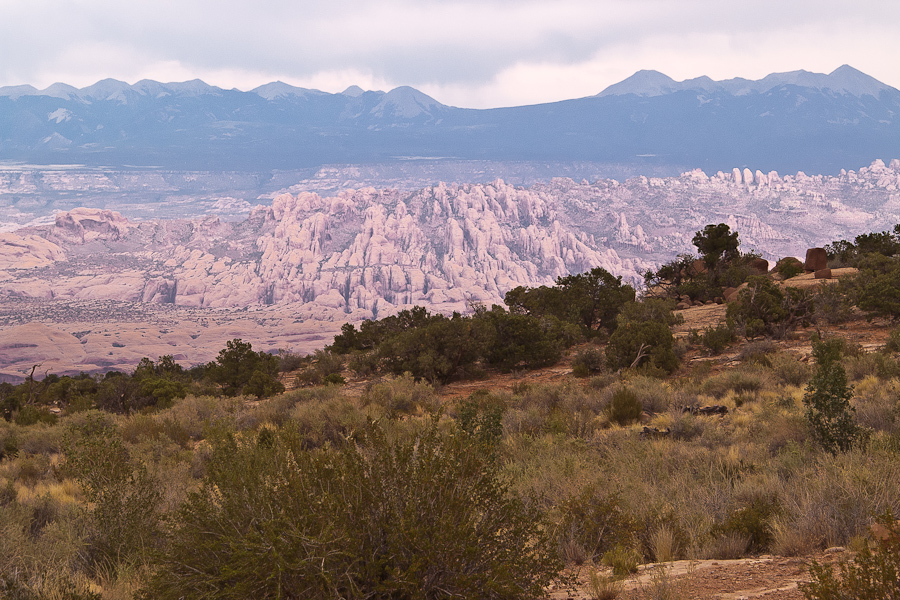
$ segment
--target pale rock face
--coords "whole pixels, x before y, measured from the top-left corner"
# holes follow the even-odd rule
[[[27,298],[97,301],[110,300],[172,305],[186,310],[289,306],[295,318],[347,321],[381,317],[419,303],[441,312],[465,311],[472,302],[501,303],[506,292],[517,286],[551,285],[558,277],[602,267],[630,283],[639,284],[643,272],[694,248],[690,238],[707,224],[725,222],[740,233],[742,246],[772,260],[867,231],[880,231],[900,220],[900,162],[890,161],[833,177],[784,176],[738,169],[710,178],[695,170],[670,179],[638,177],[625,182],[599,181],[592,184],[559,178],[524,190],[498,180],[490,184],[440,184],[413,192],[364,188],[324,198],[312,193],[281,194],[268,207],[255,207],[244,222],[230,223],[211,216],[187,221],[130,222],[115,212],[80,208],[57,216],[55,224],[0,235],[0,292]]]
[[[6,365],[18,363],[23,365],[38,364],[40,375],[42,379],[45,371],[53,372],[53,365],[58,363],[83,361],[85,353],[78,338],[55,328],[39,323],[30,323],[0,331],[0,364]]]
[[[56,235],[61,239],[79,239],[83,242],[98,240],[112,241],[120,239],[132,225],[119,213],[114,211],[88,208],[77,208],[65,213],[59,213],[56,218]]]
[[[59,261],[66,261],[65,252],[56,244],[36,235],[18,235],[14,233],[0,233],[0,269],[31,269],[47,266]]]

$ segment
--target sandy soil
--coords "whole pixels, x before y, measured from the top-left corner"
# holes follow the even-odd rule
[[[751,558],[732,560],[720,560],[676,561],[671,563],[643,565],[636,574],[621,582],[621,591],[618,598],[626,600],[647,600],[670,597],[660,593],[665,589],[673,590],[680,600],[718,599],[723,600],[747,600],[759,598],[767,600],[803,600],[804,596],[799,586],[803,583],[809,581],[808,566],[814,560],[820,563],[834,563],[850,559],[852,554],[841,548],[835,548],[817,555],[808,557],[782,557],[767,555]],[[593,598],[588,582],[592,566],[585,566],[575,572],[578,582],[574,589],[554,589],[549,596],[554,599],[588,600]],[[599,568],[600,574],[606,574],[609,569]]]

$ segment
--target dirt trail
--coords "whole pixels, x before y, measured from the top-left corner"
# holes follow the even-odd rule
[[[669,563],[642,565],[636,574],[623,581],[619,598],[625,600],[648,600],[661,597],[660,588],[667,587],[676,591],[675,597],[685,600],[715,599],[720,600],[748,600],[760,598],[767,600],[803,600],[804,596],[799,584],[809,581],[808,566],[814,560],[820,563],[833,563],[850,558],[851,554],[839,548],[828,552],[808,557],[781,557],[768,555],[734,560],[717,560],[677,561]],[[550,599],[589,600],[593,598],[588,583],[592,567],[582,567],[577,573],[578,584],[574,590],[555,589],[550,592]],[[607,569],[600,567],[601,574],[606,574]]]

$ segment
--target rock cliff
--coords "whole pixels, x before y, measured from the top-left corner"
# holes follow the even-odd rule
[[[0,235],[0,293],[22,298],[140,302],[201,309],[291,306],[299,319],[341,321],[376,318],[418,303],[442,312],[465,311],[469,302],[499,303],[513,286],[552,284],[557,277],[601,266],[635,284],[647,269],[692,249],[690,238],[707,223],[725,222],[739,231],[744,249],[755,249],[769,259],[801,254],[806,248],[891,227],[900,220],[900,161],[880,162],[835,177],[779,174],[737,169],[709,176],[698,170],[667,178],[645,177],[577,183],[563,177],[522,189],[497,180],[489,184],[439,184],[412,192],[364,188],[326,197],[307,192],[280,194],[267,206],[256,206],[244,221],[230,222],[211,216],[186,220],[130,221],[115,211],[83,208],[57,214],[54,223]]]

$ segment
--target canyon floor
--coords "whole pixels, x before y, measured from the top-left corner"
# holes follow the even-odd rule
[[[35,376],[46,373],[65,374],[118,370],[130,372],[142,357],[154,359],[167,354],[185,366],[212,361],[229,340],[240,338],[253,344],[254,349],[273,352],[286,348],[303,355],[330,343],[340,329],[341,322],[309,321],[298,318],[289,305],[246,309],[203,309],[160,304],[137,303],[108,300],[71,301],[6,297],[0,299],[0,380],[15,382],[24,380],[36,364]]]

